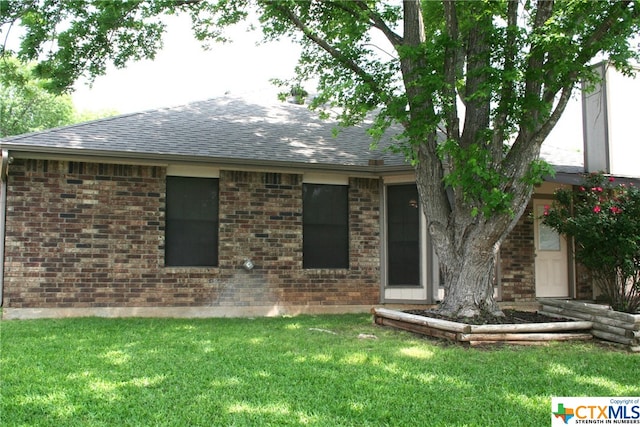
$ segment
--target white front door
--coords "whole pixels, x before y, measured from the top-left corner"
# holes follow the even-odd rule
[[[542,223],[541,217],[543,216],[545,205],[549,205],[553,202],[549,200],[534,200],[534,208],[535,218],[534,223],[535,245],[535,271],[536,293],[537,297],[569,297],[569,282],[567,250],[567,243],[565,237],[560,235],[552,229]]]

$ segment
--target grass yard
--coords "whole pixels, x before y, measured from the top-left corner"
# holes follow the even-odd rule
[[[374,426],[550,426],[552,396],[640,396],[640,356],[595,344],[555,344],[545,347],[501,347],[471,349],[422,339],[407,333],[374,326],[369,315],[338,315],[245,319],[112,319],[92,318],[1,322],[0,424],[4,426]],[[374,334],[378,339],[359,339],[358,334]]]

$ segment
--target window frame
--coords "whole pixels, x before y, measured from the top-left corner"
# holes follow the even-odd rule
[[[219,266],[219,199],[220,193],[219,178],[198,176],[166,175],[164,263],[165,267],[185,267],[208,268]],[[199,215],[187,209],[198,204],[203,207],[203,211]],[[185,186],[192,186],[195,194],[184,191]],[[192,262],[184,261],[187,257],[197,258]],[[210,228],[214,230],[210,235],[204,232]],[[206,210],[210,211],[211,216],[207,217]],[[209,203],[203,202],[209,198]],[[200,198],[194,201],[194,197]],[[201,196],[207,194],[206,198]],[[174,205],[179,207],[174,209]],[[186,236],[182,235],[187,232]]]
[[[302,217],[303,235],[303,269],[348,269],[350,264],[349,185],[324,184],[304,182],[302,193],[303,213]],[[321,192],[333,190],[338,193],[331,195],[320,193],[314,202],[311,198],[310,190],[317,190]],[[322,215],[322,208],[335,209],[336,202],[341,202],[340,212],[333,211],[328,215]],[[335,200],[336,197],[343,200]],[[329,199],[334,199],[332,203]]]

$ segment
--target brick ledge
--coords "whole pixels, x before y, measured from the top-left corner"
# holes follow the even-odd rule
[[[2,320],[21,320],[51,318],[84,317],[103,317],[107,318],[130,317],[206,318],[213,317],[274,317],[287,315],[316,314],[368,313],[372,305],[274,305],[272,306],[228,307],[111,307],[73,308],[2,308]]]

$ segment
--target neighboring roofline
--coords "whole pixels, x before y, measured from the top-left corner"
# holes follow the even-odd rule
[[[549,182],[562,184],[575,185],[575,186],[584,184],[585,175],[588,175],[588,173],[584,171],[578,172],[557,172],[554,177],[548,176],[544,177],[544,182]],[[610,175],[616,179],[616,183],[640,185],[640,177],[632,177],[616,175]]]

